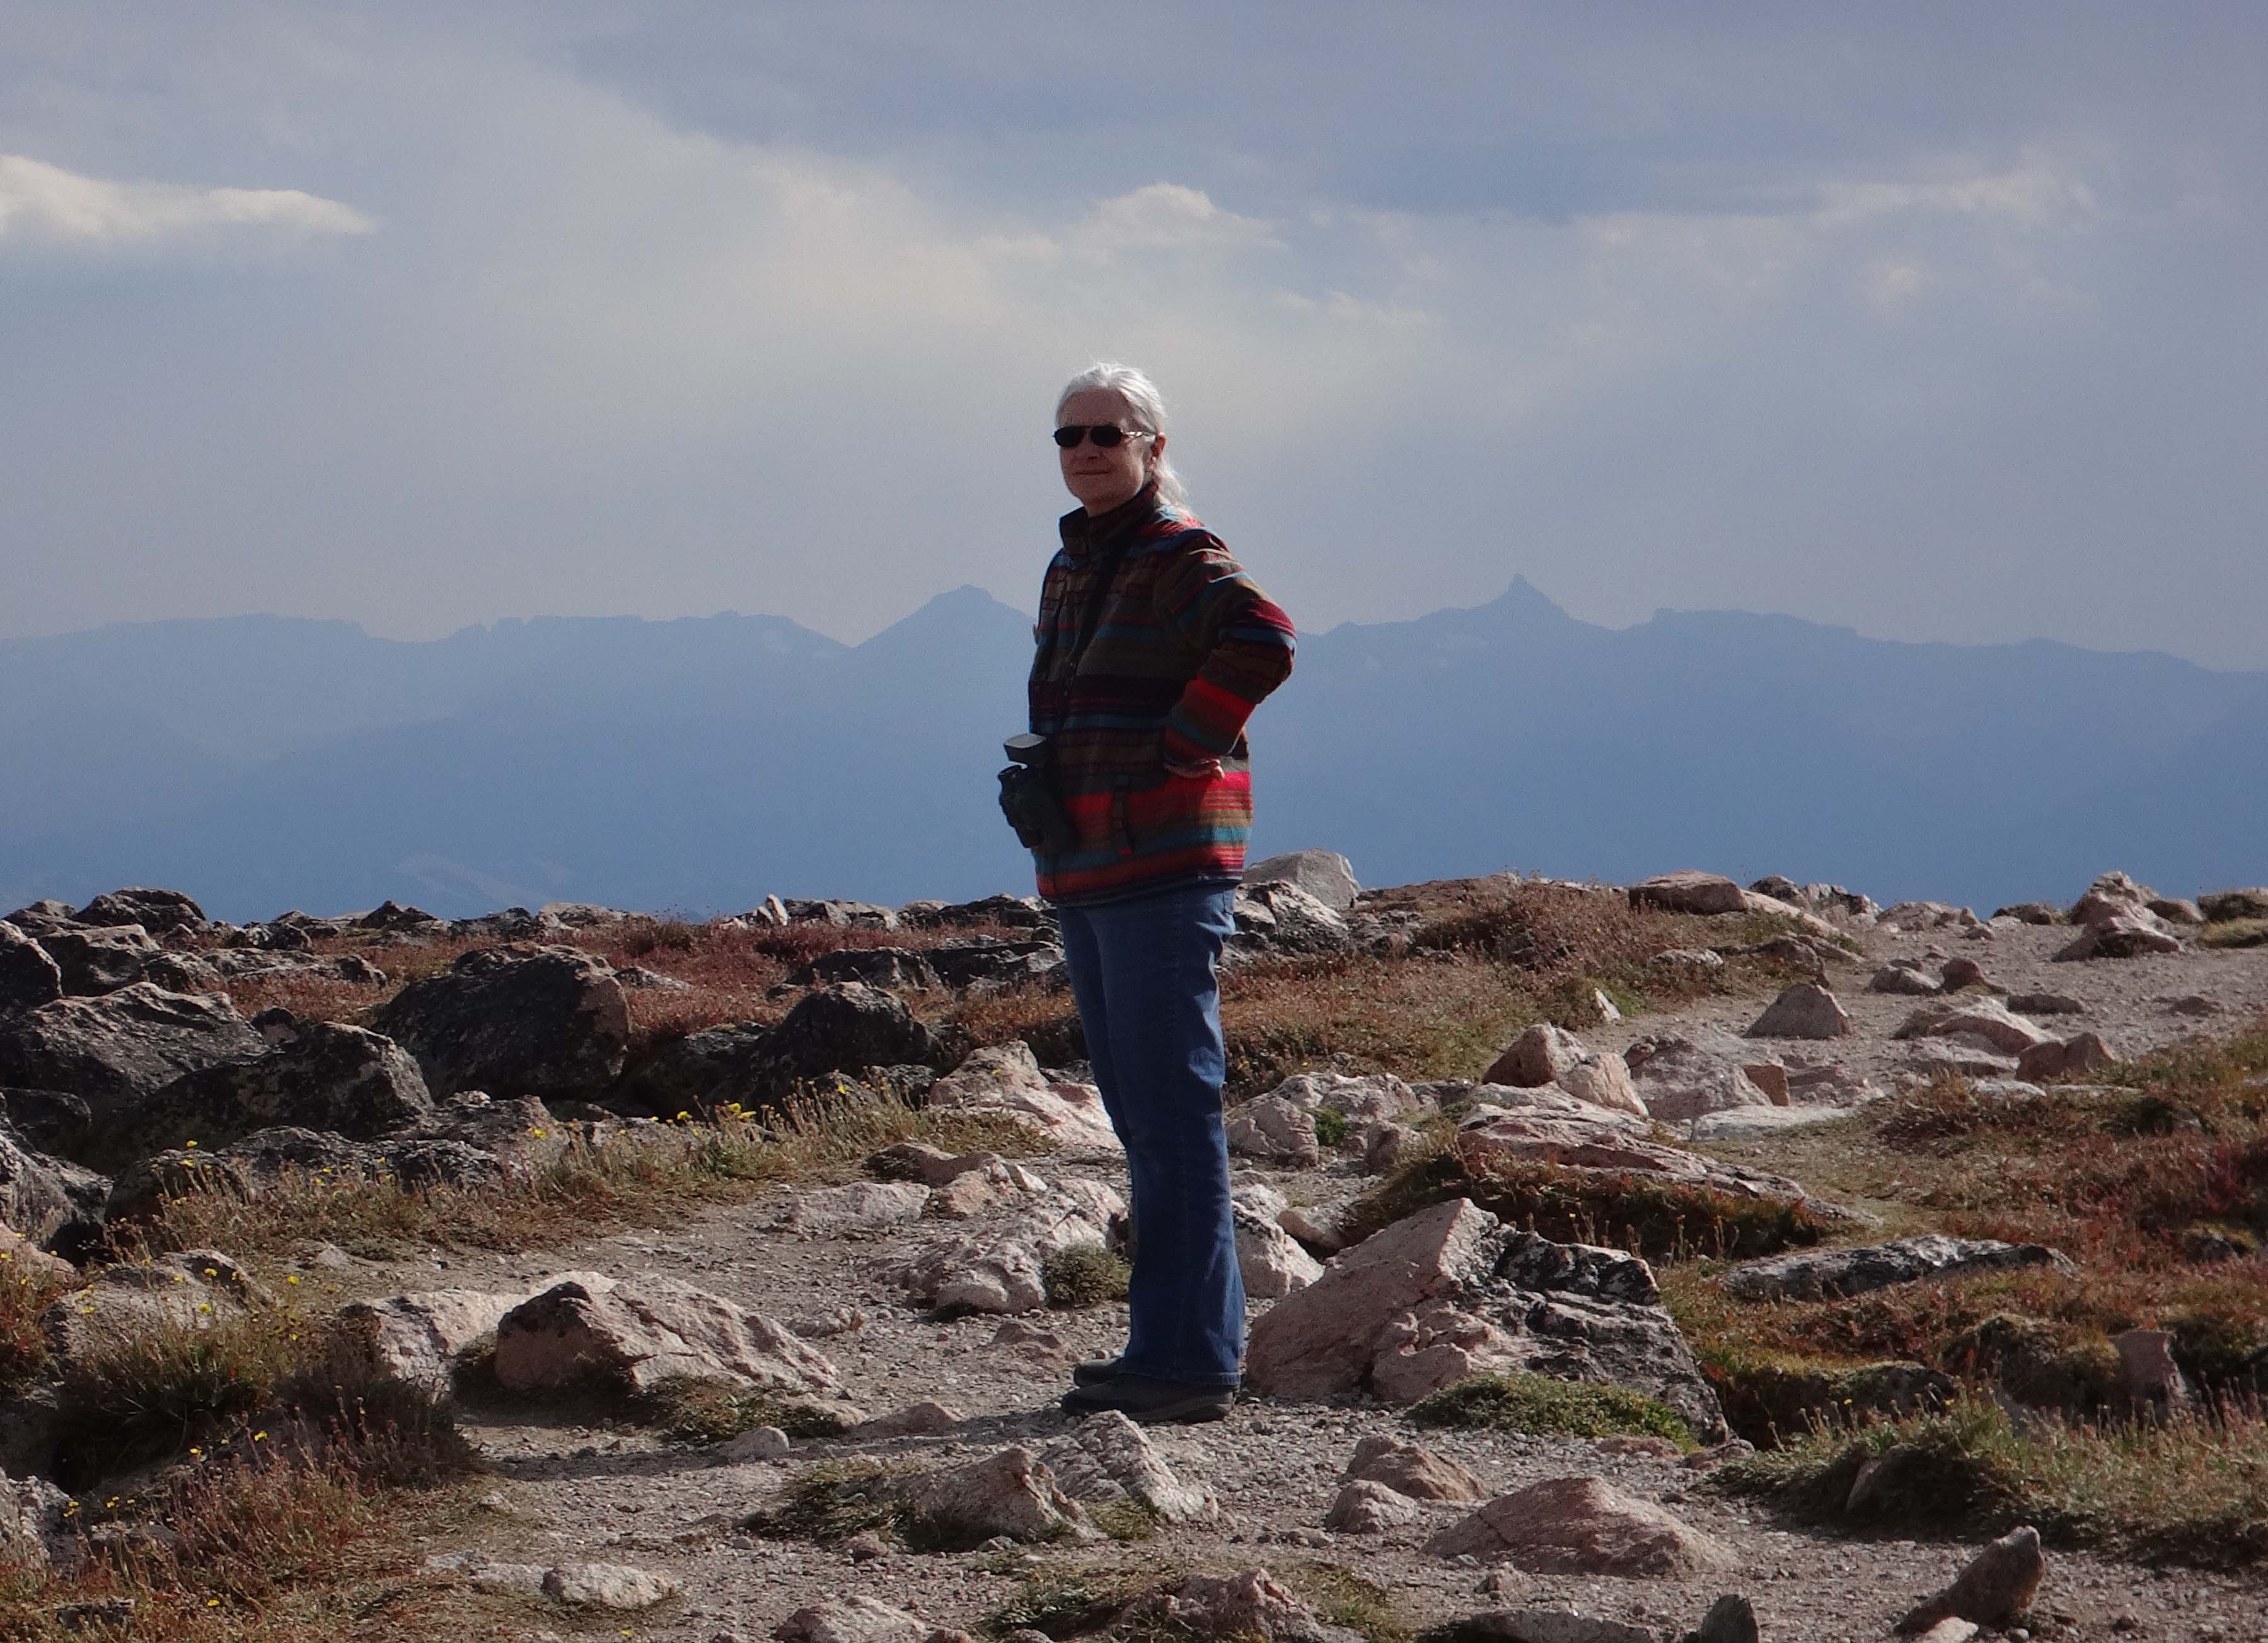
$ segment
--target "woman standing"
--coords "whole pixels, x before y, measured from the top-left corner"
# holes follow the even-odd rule
[[[1156,387],[1136,369],[1105,363],[1075,376],[1059,397],[1055,435],[1064,483],[1081,505],[1060,519],[1061,546],[1043,578],[1029,695],[1031,731],[1045,739],[1041,768],[1068,827],[1035,850],[1039,893],[1057,907],[1070,977],[1101,1098],[1127,1153],[1135,1237],[1129,1338],[1119,1358],[1079,1365],[1064,1406],[1078,1413],[1117,1409],[1139,1420],[1218,1419],[1233,1403],[1243,1341],[1244,1298],[1233,1238],[1221,1100],[1225,1063],[1216,972],[1251,823],[1246,718],[1292,668],[1292,625],[1193,515],[1167,457],[1164,409]]]

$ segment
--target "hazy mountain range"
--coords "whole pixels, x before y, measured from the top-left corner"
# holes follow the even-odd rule
[[[261,616],[133,625],[0,644],[0,908],[47,894],[76,902],[124,882],[187,888],[223,917],[355,910],[392,895],[450,915],[560,898],[700,912],[744,910],[768,892],[896,901],[1028,888],[1028,867],[993,807],[999,738],[1020,727],[1030,617],[965,586],[854,647],[775,617],[512,620],[426,644],[373,639],[351,624]],[[1837,880],[1888,900],[1916,895],[1977,903],[2073,896],[2095,873],[2119,866],[2171,894],[2268,880],[2268,673],[2214,673],[2161,654],[2094,652],[2045,642],[1987,646],[1890,643],[1786,617],[1670,611],[1621,631],[1579,623],[1521,580],[1488,606],[1303,636],[1294,678],[1254,719],[1262,852],[1318,844],[1346,851],[1367,883],[1513,868],[1616,880],[1681,866]]]

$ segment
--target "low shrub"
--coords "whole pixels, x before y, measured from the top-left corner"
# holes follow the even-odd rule
[[[1803,1201],[1734,1196],[1698,1186],[1634,1174],[1513,1161],[1452,1139],[1394,1172],[1350,1207],[1345,1226],[1351,1242],[1432,1204],[1463,1197],[1504,1220],[1554,1240],[1617,1247],[1653,1260],[1762,1256],[1817,1243],[1835,1228]]]
[[[770,1537],[806,1539],[834,1546],[858,1532],[894,1530],[905,1513],[904,1505],[880,1485],[895,1474],[878,1462],[864,1461],[826,1462],[795,1475],[777,1505],[749,1514],[742,1526]]]
[[[1177,1567],[1161,1575],[1154,1566],[1130,1567],[1120,1565],[1049,1565],[1037,1568],[1017,1568],[1021,1585],[1015,1595],[984,1617],[981,1626],[987,1634],[999,1639],[1019,1631],[1036,1631],[1057,1639],[1086,1636],[1107,1629],[1127,1608],[1160,1587],[1180,1585],[1187,1572]]]
[[[85,1346],[66,1360],[60,1383],[62,1417],[57,1467],[63,1482],[88,1484],[135,1463],[200,1446],[241,1417],[268,1404],[288,1377],[313,1367],[323,1350],[306,1318],[295,1308],[283,1307],[217,1316],[202,1326],[166,1315],[86,1332]]]
[[[713,1120],[645,1127],[594,1142],[576,1138],[558,1158],[526,1174],[490,1184],[405,1186],[391,1176],[347,1177],[327,1172],[290,1171],[254,1191],[232,1184],[215,1172],[166,1198],[140,1233],[156,1249],[222,1247],[243,1255],[286,1250],[316,1238],[378,1259],[434,1247],[512,1250],[544,1246],[667,1214],[688,1202],[731,1202],[773,1182],[854,1175],[865,1157],[899,1140],[925,1141],[955,1152],[990,1151],[1025,1157],[1052,1150],[1054,1141],[1026,1124],[1001,1114],[917,1108],[897,1096],[847,1087],[792,1097],[758,1122],[735,1108],[718,1111]]]
[[[85,1555],[61,1570],[0,1572],[0,1635],[48,1643],[99,1636],[127,1643],[291,1643],[312,1636],[367,1636],[357,1621],[381,1616],[391,1635],[445,1635],[446,1594],[401,1578],[409,1573],[407,1543],[467,1510],[453,1485],[476,1473],[479,1462],[432,1399],[397,1382],[341,1381],[317,1367],[283,1377],[256,1414],[186,1453],[186,1458],[137,1490],[88,1497],[79,1520]]]
[[[2268,919],[2253,918],[2227,921],[2207,926],[2198,937],[2200,945],[2213,948],[2234,949],[2268,946]]]
[[[19,1261],[7,1251],[0,1251],[0,1398],[15,1395],[36,1379],[48,1361],[48,1344],[40,1320],[48,1307],[73,1286],[74,1278]]]
[[[1427,1396],[1410,1409],[1410,1418],[1421,1426],[1503,1430],[1538,1435],[1564,1435],[1591,1438],[1618,1434],[1659,1436],[1690,1450],[1695,1444],[1685,1422],[1664,1403],[1622,1387],[1570,1381],[1528,1373],[1469,1376]]]
[[[1049,1307],[1077,1310],[1126,1298],[1132,1268],[1125,1259],[1097,1244],[1072,1245],[1050,1255],[1042,1264],[1042,1278]]]
[[[1714,1486],[1733,1493],[1766,1497],[1801,1520],[1908,1534],[1996,1535],[2020,1522],[2034,1523],[2051,1544],[2098,1546],[2154,1558],[2218,1566],[2255,1564],[2268,1555],[2268,1428],[2253,1410],[2228,1405],[2207,1418],[2103,1426],[2041,1417],[2021,1424],[1988,1396],[1963,1396],[1940,1411],[1901,1418],[1827,1422],[1786,1447],[1734,1462],[1717,1473]],[[1885,1460],[1854,1505],[1851,1496],[1862,1466]]]
[[[816,1401],[783,1396],[747,1388],[737,1382],[683,1375],[661,1381],[639,1402],[640,1417],[674,1440],[711,1445],[764,1426],[775,1426],[792,1439],[839,1436],[848,1426],[843,1418]]]
[[[1371,1643],[1409,1643],[1414,1630],[1384,1588],[1341,1565],[1318,1562],[1286,1564],[1279,1574],[1284,1584],[1297,1596],[1307,1602],[1326,1625],[1346,1628]]]
[[[1943,1407],[1957,1392],[1953,1378],[1921,1364],[1902,1361],[1850,1364],[1802,1359],[1718,1342],[1696,1347],[1696,1361],[1716,1394],[1731,1431],[1761,1448],[1774,1448],[1829,1419],[1919,1412]]]

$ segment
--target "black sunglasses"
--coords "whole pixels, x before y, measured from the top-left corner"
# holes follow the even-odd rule
[[[1058,427],[1053,432],[1054,442],[1064,450],[1076,449],[1085,439],[1091,438],[1095,446],[1107,449],[1116,447],[1127,438],[1153,437],[1145,431],[1126,431],[1115,424],[1100,424],[1092,426],[1069,425]]]

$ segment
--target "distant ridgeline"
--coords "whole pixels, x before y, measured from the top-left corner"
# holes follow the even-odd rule
[[[50,895],[74,902],[122,883],[193,885],[214,915],[236,919],[412,900],[445,915],[564,899],[696,913],[748,908],[769,893],[897,901],[1029,889],[1028,866],[993,807],[999,738],[1020,727],[1029,615],[964,586],[856,647],[771,617],[510,621],[421,645],[372,639],[350,624],[258,617],[124,626],[0,645],[0,906]],[[1344,851],[1372,884],[1511,869],[1623,881],[1675,866],[1844,882],[1886,902],[1918,895],[1981,905],[2058,895],[2117,865],[2173,894],[2268,879],[2268,673],[2217,674],[2162,655],[2096,653],[2044,642],[1979,647],[1883,642],[1796,620],[1734,613],[1668,613],[1623,631],[1575,622],[1521,579],[1488,606],[1307,636],[1293,679],[1254,719],[1261,853],[1314,844]]]

